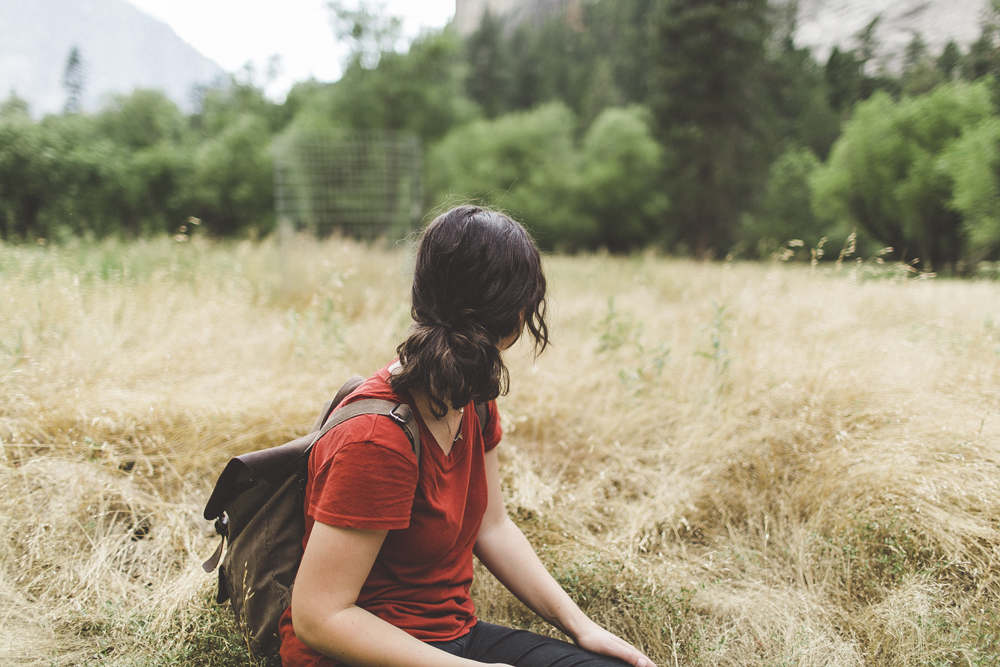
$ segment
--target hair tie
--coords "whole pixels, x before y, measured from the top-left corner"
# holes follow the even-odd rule
[[[453,333],[454,329],[449,325],[443,322],[439,321],[434,321],[434,325],[444,328],[448,333]]]

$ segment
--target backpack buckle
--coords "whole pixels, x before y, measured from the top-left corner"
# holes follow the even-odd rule
[[[225,513],[217,519],[215,523],[215,529],[217,533],[224,538],[228,535],[228,530],[229,522],[228,517]]]
[[[400,403],[390,411],[389,416],[400,425],[405,425],[410,419],[412,415],[411,409],[405,404]]]

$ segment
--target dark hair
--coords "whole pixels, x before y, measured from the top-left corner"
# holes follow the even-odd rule
[[[498,347],[504,339],[520,335],[525,326],[534,339],[536,355],[548,345],[548,332],[544,317],[546,284],[537,247],[525,229],[506,215],[481,207],[459,206],[437,217],[424,231],[417,253],[412,290],[411,314],[414,322],[406,340],[397,347],[402,369],[390,379],[395,390],[421,389],[427,393],[434,414],[442,418],[450,405],[459,408],[472,400],[483,403],[507,392],[510,378]]]

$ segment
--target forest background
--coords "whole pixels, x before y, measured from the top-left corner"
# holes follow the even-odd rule
[[[302,82],[279,104],[263,95],[263,79],[248,67],[223,88],[199,90],[197,112],[185,115],[159,91],[141,90],[111,99],[97,114],[81,113],[74,102],[87,82],[71,58],[66,70],[67,105],[64,113],[34,120],[23,100],[11,96],[0,108],[0,237],[5,241],[192,233],[191,217],[200,222],[199,234],[260,238],[276,229],[273,143],[322,131],[381,130],[416,135],[423,148],[423,215],[446,201],[481,201],[504,208],[525,221],[546,249],[627,251],[648,246],[699,257],[768,257],[778,250],[820,257],[855,237],[863,253],[893,247],[894,257],[929,270],[974,273],[981,262],[1000,260],[1000,2],[984,16],[981,37],[965,50],[953,42],[934,54],[917,33],[893,72],[878,64],[877,18],[857,36],[853,48],[835,48],[824,63],[794,44],[795,4],[774,8],[765,1],[621,0],[586,4],[580,16],[559,16],[511,29],[487,14],[477,32],[464,40],[449,30],[425,33],[405,53],[395,51],[399,22],[370,11],[349,11],[334,2],[340,36],[354,45],[342,79],[334,84]]]

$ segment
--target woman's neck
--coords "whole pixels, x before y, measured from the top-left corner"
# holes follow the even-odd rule
[[[428,394],[422,390],[413,390],[411,394],[422,419],[443,452],[449,454],[455,442],[461,439],[461,430],[464,408],[455,408],[446,402],[447,411],[443,416],[439,417],[435,414]]]

